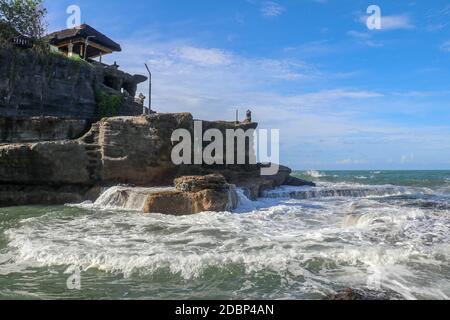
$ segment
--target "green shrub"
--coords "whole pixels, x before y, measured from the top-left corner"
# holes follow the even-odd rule
[[[36,49],[45,51],[47,47],[46,41],[43,38],[46,32],[47,26],[46,17],[47,11],[44,6],[44,0],[0,0],[0,37],[3,42],[8,42],[11,37],[22,35],[32,40]]]
[[[98,115],[100,118],[109,117],[113,117],[118,115],[119,109],[123,103],[123,95],[111,95],[103,91],[101,91],[96,93],[96,98],[98,106]]]

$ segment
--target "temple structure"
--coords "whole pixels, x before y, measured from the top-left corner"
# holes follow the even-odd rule
[[[0,104],[0,117],[22,118],[31,117],[59,117],[63,118],[96,120],[100,117],[113,116],[136,116],[148,113],[144,105],[144,96],[137,91],[139,84],[146,81],[148,77],[137,74],[130,74],[119,69],[118,63],[107,64],[100,59],[105,55],[121,51],[121,46],[108,37],[87,24],[83,24],[75,28],[62,30],[52,33],[45,37],[54,52],[58,52],[63,54],[46,54],[37,59],[38,53],[33,50],[27,50],[31,44],[19,37],[12,39],[11,44],[17,48],[13,56],[8,46],[0,46]]]
[[[108,37],[87,24],[83,24],[75,28],[67,29],[52,33],[47,37],[50,44],[55,47],[61,52],[69,56],[77,55],[85,60],[89,59],[100,58],[100,62],[103,56],[115,52],[121,52],[121,46]]]

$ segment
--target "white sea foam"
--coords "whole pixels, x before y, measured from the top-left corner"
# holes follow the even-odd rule
[[[99,198],[94,203],[90,202],[85,202],[81,204],[77,205],[70,204],[70,206],[77,206],[88,209],[91,208],[109,210],[125,210],[142,211],[146,200],[149,194],[164,191],[172,190],[175,188],[167,187],[160,187],[146,188],[123,186],[116,186],[105,189]]]
[[[313,178],[317,178],[326,177],[327,175],[318,171],[314,170],[310,170],[306,172],[306,176],[307,175]]]
[[[351,185],[344,184],[331,186],[328,184],[319,185],[318,187],[301,187],[283,186],[277,189],[264,192],[264,197],[271,198],[284,198],[305,199],[316,198],[339,197],[357,197],[380,196],[402,194],[404,194],[408,192],[407,188],[391,186],[373,186]]]
[[[331,292],[335,286],[364,286],[375,274],[383,286],[399,292],[406,298],[444,298],[450,294],[450,283],[437,274],[437,270],[447,270],[450,257],[450,211],[436,212],[428,209],[404,207],[401,202],[381,202],[372,197],[352,195],[336,197],[307,197],[303,200],[284,198],[263,198],[254,203],[247,199],[242,190],[238,190],[239,202],[238,214],[226,213],[203,213],[195,216],[177,217],[158,215],[144,215],[137,212],[111,212],[93,209],[89,214],[68,217],[64,215],[51,214],[24,220],[20,226],[7,231],[8,247],[8,260],[0,268],[0,273],[6,274],[20,265],[28,268],[75,265],[87,270],[95,269],[111,273],[120,273],[128,277],[152,275],[165,270],[182,279],[189,280],[201,279],[212,268],[227,270],[233,266],[243,270],[247,275],[268,273],[278,275],[291,294],[283,297],[293,298],[309,292]],[[275,192],[282,194],[293,190],[285,187]],[[101,200],[99,204],[103,206],[111,204],[110,200]],[[116,196],[106,196],[102,199],[116,199]],[[280,298],[274,292],[267,297]],[[7,264],[12,264],[16,267],[8,270]],[[123,199],[111,202],[123,204]],[[134,198],[132,207],[139,201]],[[305,188],[299,191],[312,191]]]

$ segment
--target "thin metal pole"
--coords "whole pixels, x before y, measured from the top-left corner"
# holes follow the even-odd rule
[[[152,109],[152,74],[147,64],[145,62],[145,66],[149,74],[149,111],[148,109],[149,114],[151,113]]]

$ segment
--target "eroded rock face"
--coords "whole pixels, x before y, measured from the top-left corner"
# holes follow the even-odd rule
[[[174,180],[175,187],[178,191],[185,192],[190,192],[195,193],[203,190],[208,189],[219,191],[223,190],[227,184],[225,177],[219,174],[213,174],[205,176],[186,176],[178,178]]]
[[[80,119],[94,118],[96,114],[96,102],[94,89],[95,85],[95,71],[89,64],[77,62],[51,53],[45,56],[36,55],[32,50],[24,50],[2,47],[0,51],[0,115],[7,117],[27,117],[47,115],[47,116],[72,117]]]
[[[84,61],[75,61],[61,55],[52,53],[39,54],[32,50],[19,49],[12,46],[1,44],[0,49],[0,117],[33,117],[48,116],[77,119],[97,119],[102,115],[98,107],[98,93],[104,93],[123,97],[122,102],[115,114],[134,116],[141,115],[143,111],[142,105],[137,104],[133,101],[138,83],[145,81],[147,77],[136,75],[130,75],[117,69],[113,66],[108,66],[98,63],[88,63]]]
[[[244,189],[244,191],[247,197],[252,200],[256,200],[257,198],[262,196],[263,191],[272,189],[282,185],[288,180],[292,171],[288,167],[280,166],[277,174],[272,176],[264,176],[258,175],[251,177],[246,177],[239,180],[236,184]]]
[[[185,129],[193,134],[194,121],[191,114],[186,113],[178,114],[155,114],[150,116],[106,118],[92,125],[88,133],[76,140],[12,144],[0,145],[0,185],[26,186],[28,191],[30,187],[52,189],[56,191],[52,193],[56,195],[58,188],[72,186],[76,196],[84,197],[84,192],[78,192],[79,187],[112,186],[124,184],[144,187],[167,186],[172,184],[175,178],[194,175],[199,176],[220,173],[225,178],[185,178],[178,180],[176,184],[180,190],[195,193],[205,190],[217,191],[224,182],[224,180],[244,188],[251,200],[261,196],[263,191],[282,185],[287,181],[291,172],[289,168],[281,167],[277,175],[264,177],[260,176],[260,165],[231,165],[227,166],[175,165],[171,159],[172,147],[171,134],[177,129]],[[201,194],[192,202],[200,208],[207,210],[213,205],[208,203]],[[23,204],[23,195],[16,203],[10,194],[4,200],[0,199],[0,206],[13,206],[19,203]],[[218,122],[217,127],[222,130],[242,128],[232,123]],[[32,196],[28,204],[41,204],[38,196]],[[243,129],[256,127],[256,124],[242,124]],[[61,203],[61,197],[53,196],[55,205]],[[204,129],[213,128],[213,122],[207,122]],[[42,203],[50,203],[50,199],[42,197]]]
[[[14,118],[0,118],[0,143],[21,143],[47,141],[70,140],[79,138],[88,131],[90,127],[90,123],[88,120],[66,119],[51,117]]]
[[[7,145],[0,147],[0,184],[31,185],[53,185],[57,186],[72,185],[92,185],[88,169],[89,163],[89,159],[85,151],[84,147],[75,141],[67,141],[65,142],[48,142],[32,144]]]
[[[237,197],[235,185],[225,185],[222,190],[206,189],[195,192],[184,192],[177,190],[160,192],[149,195],[144,206],[144,213],[159,213],[169,215],[186,215],[195,214],[203,212],[222,212],[235,210],[237,206]]]

